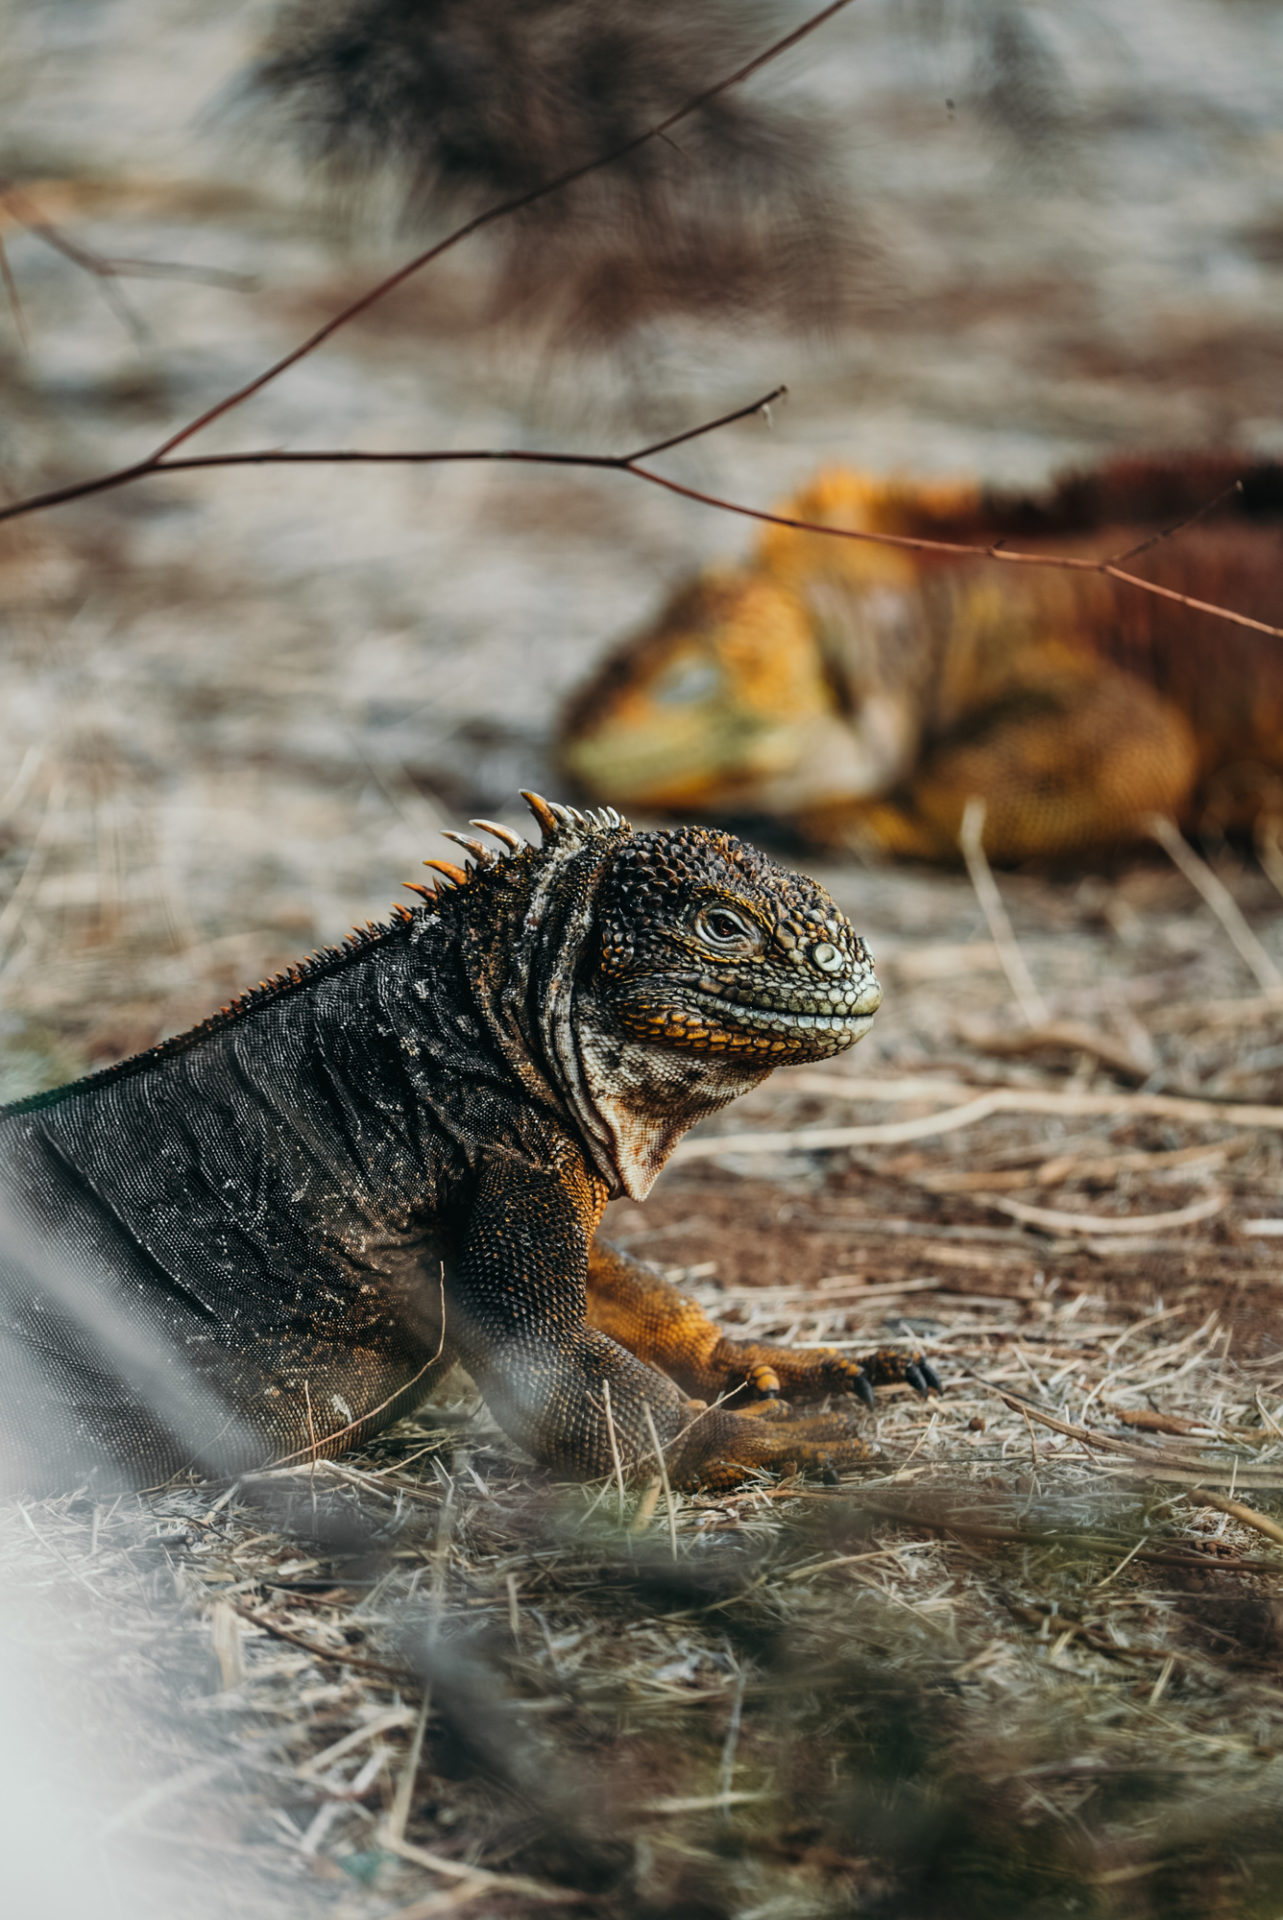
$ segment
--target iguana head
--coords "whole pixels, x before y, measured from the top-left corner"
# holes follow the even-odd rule
[[[923,556],[875,541],[831,539],[822,528],[875,535],[947,531],[978,499],[973,487],[876,479],[847,469],[833,469],[776,511],[817,530],[808,534],[773,525],[765,530],[753,565],[712,571],[676,593],[654,622],[614,652],[569,705],[562,727],[561,763],[583,793],[648,810],[799,817],[831,805],[885,795],[908,773],[917,752],[925,685],[932,673],[921,588]]]
[[[808,610],[796,593],[746,569],[707,575],[675,595],[652,624],[615,653],[574,700],[564,720],[560,758],[581,791],[649,809],[674,812],[735,808],[758,811],[761,794],[791,780],[803,755],[812,763],[841,741],[838,707]]]
[[[681,1133],[782,1065],[814,1061],[849,1047],[867,1031],[882,996],[866,946],[823,888],[727,833],[692,827],[637,833],[612,810],[586,815],[527,794],[544,834],[541,846],[531,849],[502,828],[510,852],[501,859],[468,841],[481,870],[440,869],[461,888],[460,931],[481,941],[471,972],[490,981],[485,1015],[511,1063],[533,1091],[532,1069],[557,1095],[612,1187],[642,1199]]]
[[[685,827],[629,835],[611,862],[602,886],[597,915],[593,992],[624,1033],[658,1048],[688,1054],[748,1059],[771,1065],[815,1060],[847,1048],[866,1032],[882,996],[864,943],[822,887],[726,832]]]

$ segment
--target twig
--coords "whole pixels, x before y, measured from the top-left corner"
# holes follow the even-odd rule
[[[403,1841],[410,1812],[414,1788],[419,1768],[424,1738],[431,1707],[430,1699],[426,1691],[416,1716],[403,1768],[397,1783],[392,1805],[380,1834],[382,1844],[391,1847]]]
[[[19,293],[2,236],[0,236],[0,279],[3,283],[19,342],[25,351],[29,349],[30,343]]]
[[[1070,1178],[1115,1181],[1120,1172],[1138,1170],[1144,1172],[1182,1166],[1198,1172],[1211,1172],[1222,1167],[1231,1150],[1244,1151],[1251,1143],[1241,1140],[1208,1146],[1202,1144],[1166,1151],[1125,1150],[1090,1154],[1070,1153],[1053,1156],[1037,1166],[1006,1170],[982,1169],[925,1173],[909,1177],[926,1191],[937,1193],[978,1193],[986,1196],[997,1191],[1062,1185]]]
[[[1147,537],[1130,547],[1110,557],[1111,564],[1120,565],[1165,542],[1207,516],[1227,500],[1243,491],[1242,479],[1235,479],[1229,485],[1179,520],[1162,530]]]
[[[327,465],[436,464],[467,462],[502,462],[619,472],[710,508],[788,530],[923,553],[1008,563],[1013,565],[1102,575],[1137,590],[1249,630],[1283,640],[1283,628],[1130,574],[1103,560],[1080,556],[1037,554],[976,544],[834,526],[770,512],[687,486],[638,463],[644,454],[609,456],[530,449],[293,450],[272,448],[172,460],[166,454],[219,416],[214,409],[149,456],[124,468],[32,495],[0,508],[0,523],[106,492],[160,474],[252,466],[323,464]],[[685,442],[763,410],[787,390],[782,384],[762,399],[674,437],[665,447]],[[268,380],[266,374],[231,398],[229,405],[248,397]],[[303,356],[303,348],[270,371],[272,376]],[[320,343],[323,334],[315,336],[305,349]]]
[[[655,1452],[666,1508],[672,1558],[675,1562],[678,1557],[676,1507],[663,1450],[648,1401],[642,1399],[643,1412]]]
[[[1013,1412],[1021,1412],[1053,1431],[1077,1441],[1090,1450],[1119,1455],[1156,1478],[1201,1488],[1203,1477],[1228,1477],[1232,1483],[1247,1483],[1269,1490],[1283,1485],[1283,1467],[1261,1466],[1235,1459],[1224,1463],[1210,1461],[1156,1446],[1148,1448],[1060,1419],[1008,1385],[993,1385],[993,1390]],[[963,1368],[982,1384],[990,1384],[973,1368]]]
[[[104,281],[122,278],[143,278],[183,280],[234,291],[252,291],[257,283],[253,277],[225,269],[168,261],[153,261],[137,258],[105,256],[74,240],[41,213],[24,190],[8,183],[0,186],[0,207],[7,209],[14,221],[34,238],[94,277]],[[131,329],[136,325],[132,315],[126,317]]]
[[[1014,1528],[974,1521],[954,1515],[933,1515],[916,1509],[879,1503],[861,1495],[859,1508],[897,1525],[923,1528],[931,1532],[1028,1547],[1042,1545],[1091,1548],[1103,1551],[1117,1550],[1124,1542],[1105,1535],[1073,1530]],[[1148,1563],[1205,1568],[1231,1572],[1243,1570],[1277,1571],[1277,1562],[1243,1557],[1211,1556],[1175,1546],[1168,1548],[1142,1545],[1133,1556]],[[793,1493],[792,1497],[813,1500],[842,1498],[841,1493],[825,1495],[815,1488]]]
[[[1141,1093],[1090,1093],[1004,1087],[986,1091],[955,1106],[916,1119],[861,1126],[807,1127],[775,1132],[741,1132],[681,1141],[670,1156],[671,1163],[719,1156],[724,1153],[759,1154],[817,1151],[872,1145],[896,1144],[952,1132],[1000,1113],[1037,1113],[1062,1116],[1149,1117],[1283,1132],[1283,1106],[1231,1104],[1193,1098]],[[877,1085],[848,1076],[811,1074],[805,1077],[806,1090],[820,1089],[833,1098],[907,1100],[924,1098],[920,1091],[874,1091]],[[961,1084],[950,1091],[971,1091]]]
[[[1163,848],[1178,869],[1200,894],[1215,915],[1234,947],[1269,996],[1283,996],[1283,976],[1250,927],[1232,895],[1207,864],[1196,854],[1171,820],[1161,814],[1150,814],[1144,820],[1145,829]]]
[[[1242,1503],[1200,1487],[1190,1491],[1188,1498],[1206,1504],[1226,1514],[1278,1544],[1283,1545],[1283,1525],[1271,1518]]]
[[[618,1494],[618,1508],[619,1518],[622,1524],[626,1509],[626,1490],[622,1463],[617,1438],[612,1406],[609,1380],[602,1379],[602,1392],[606,1425]]]
[[[414,1717],[406,1706],[396,1706],[366,1721],[304,1762],[298,1769],[301,1779],[319,1775],[366,1742],[388,1731],[400,1729],[411,1723]]]
[[[170,453],[258,393],[321,346],[328,339],[467,238],[602,169],[620,161],[667,132],[795,46],[851,4],[851,0],[830,0],[830,4],[728,75],[693,97],[650,129],[589,160],[576,165],[522,193],[510,197],[482,211],[374,285],[260,373],[171,434],[150,456],[113,472],[38,495],[0,510],[0,521],[121,486],[162,469]]]
[[[271,449],[177,462],[168,455],[276,380],[339,331],[468,237],[624,158],[653,140],[665,140],[669,130],[803,41],[852,2],[832,0],[829,5],[730,74],[686,102],[664,120],[626,142],[478,214],[386,276],[260,373],[174,432],[148,456],[119,469],[33,495],[0,508],[0,523],[111,490],[158,473],[228,466],[311,463],[427,463],[448,460],[506,460],[618,470],[691,501],[764,524],[830,537],[929,553],[946,553],[1005,564],[1095,573],[1142,592],[1244,628],[1283,639],[1283,628],[1180,592],[1127,571],[1117,563],[1143,548],[1104,558],[1020,552],[997,542],[984,545],[831,526],[764,511],[691,487],[636,463],[713,427],[707,426],[662,442],[625,459],[543,453],[414,451],[402,454],[356,450],[300,453]],[[1198,518],[1226,497],[1223,492],[1189,518]],[[1145,545],[1179,532],[1184,521]],[[744,409],[726,419],[743,417]]]
[[[347,1650],[336,1651],[318,1645],[306,1637],[273,1621],[233,1598],[229,1598],[227,1604],[245,1620],[267,1634],[300,1648],[316,1659],[370,1673],[383,1680],[400,1685],[413,1684],[416,1676],[404,1668],[397,1668],[356,1655]]]
[[[589,1896],[577,1891],[558,1887],[523,1876],[506,1874],[442,1855],[402,1840],[388,1840],[389,1851],[444,1877],[466,1882],[477,1881],[496,1893],[521,1893],[534,1898],[557,1901],[567,1904],[582,1904]]]
[[[1158,1060],[1151,1042],[1148,1057],[1142,1059],[1139,1048],[1134,1049],[1082,1023],[1068,1020],[1049,1020],[1022,1031],[1006,1032],[978,1028],[967,1022],[957,1022],[957,1034],[971,1047],[1000,1056],[1028,1055],[1044,1048],[1059,1048],[1083,1052],[1127,1078],[1143,1080],[1153,1072]],[[1148,1041],[1143,1026],[1139,1033]]]
[[[1124,1218],[1043,1208],[996,1195],[982,1194],[975,1195],[978,1202],[996,1209],[1019,1221],[1053,1232],[1074,1232],[1087,1235],[1138,1234],[1162,1232],[1211,1218],[1225,1207],[1228,1197],[1223,1193],[1215,1193],[1179,1209],[1154,1214],[1130,1216]]]
[[[614,456],[525,449],[298,450],[270,448],[173,460],[166,453],[216,417],[213,412],[175,436],[153,455],[123,468],[26,497],[0,509],[0,523],[106,492],[155,475],[225,468],[284,465],[423,465],[468,462],[512,463],[619,472],[702,505],[771,526],[838,539],[902,549],[1055,570],[1099,574],[1147,594],[1270,637],[1283,639],[1283,628],[1125,572],[1106,561],[1080,556],[1035,554],[989,546],[829,525],[774,513],[689,487],[639,464],[644,452]],[[762,411],[787,390],[782,384],[762,399],[676,436],[665,447],[680,444]],[[233,398],[238,401],[258,389],[250,385]],[[274,372],[293,362],[280,362]]]
[[[1263,870],[1276,891],[1283,895],[1283,838],[1280,834],[1280,821],[1277,815],[1266,815],[1258,821],[1256,832],[1256,850],[1258,859]]]
[[[1008,981],[1028,1027],[1032,1029],[1047,1026],[1049,1011],[1035,984],[1016,939],[1007,912],[983,849],[983,834],[987,804],[982,796],[971,796],[966,803],[958,839],[971,880]]]
[[[718,1779],[718,1799],[724,1810],[731,1802],[736,1751],[740,1732],[747,1675],[742,1668],[739,1674],[720,1761]]]
[[[927,553],[947,553],[1014,565],[1099,574],[1149,594],[1248,629],[1283,639],[1283,628],[1194,597],[1125,571],[1106,559],[1054,554],[1036,554],[993,545],[982,545],[846,528],[806,521],[733,502],[644,469],[634,467],[635,474],[683,498],[765,524],[813,534]]]

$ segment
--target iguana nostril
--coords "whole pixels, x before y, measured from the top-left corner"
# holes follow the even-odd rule
[[[830,942],[819,942],[811,950],[811,960],[823,971],[832,973],[842,970],[846,964],[843,954]]]

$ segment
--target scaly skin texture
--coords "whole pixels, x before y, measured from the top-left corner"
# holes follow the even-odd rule
[[[155,1481],[188,1467],[218,1473],[342,1452],[414,1406],[457,1358],[507,1431],[548,1466],[582,1475],[653,1473],[657,1443],[674,1484],[728,1486],[754,1469],[843,1465],[864,1451],[845,1413],[796,1418],[786,1406],[902,1380],[924,1392],[937,1383],[920,1355],[881,1353],[866,1361],[733,1342],[650,1270],[594,1240],[608,1198],[644,1195],[680,1133],[785,1062],[818,1060],[855,1042],[881,998],[865,946],[822,889],[725,834],[691,828],[637,835],[613,813],[586,819],[528,795],[544,834],[538,849],[501,827],[502,857],[470,840],[471,868],[434,862],[445,882],[418,906],[277,978],[195,1030],[109,1070],[0,1112],[6,1200],[0,1256],[0,1482],[30,1488]]]
[[[1136,838],[1155,811],[1196,827],[1276,829],[1283,816],[1283,649],[1278,642],[1088,573],[1013,568],[767,527],[748,566],[712,572],[679,592],[654,625],[611,657],[566,713],[561,754],[568,773],[590,797],[651,810],[781,819],[814,845],[928,859],[953,859],[967,799],[986,799],[985,849],[998,861],[1069,857]],[[1243,488],[1208,516],[1132,559],[1131,568],[1177,591],[1278,624],[1283,614],[1283,468],[1208,460],[1124,462],[1064,482],[1043,499],[997,498],[971,486],[879,481],[843,468],[823,473],[779,513],[817,525],[984,544],[1001,538],[1040,552],[1119,554],[1200,507],[1241,476]]]

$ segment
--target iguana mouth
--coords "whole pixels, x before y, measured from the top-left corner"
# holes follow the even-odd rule
[[[698,1001],[701,1011],[720,1014],[736,1025],[771,1030],[789,1029],[850,1034],[856,1040],[868,1031],[881,999],[881,991],[876,981],[862,983],[860,990],[844,1002],[822,1006],[816,1003],[805,1006],[744,1000],[718,994],[699,994]]]

